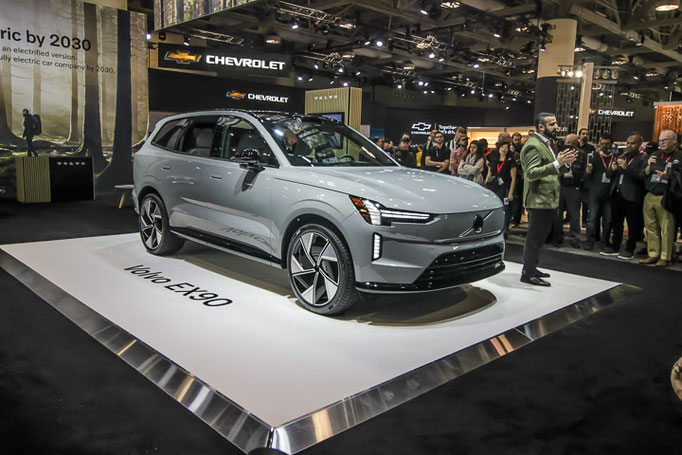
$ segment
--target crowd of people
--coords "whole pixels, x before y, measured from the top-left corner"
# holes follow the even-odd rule
[[[682,220],[682,182],[680,161],[682,157],[676,132],[665,130],[660,132],[657,142],[645,143],[640,133],[634,132],[629,136],[623,149],[617,148],[609,135],[602,135],[595,144],[590,143],[587,128],[568,134],[560,141],[557,135],[559,129],[553,116],[548,114],[527,135],[500,133],[496,144],[492,148],[485,139],[470,141],[463,126],[456,128],[453,136],[448,141],[442,131],[433,129],[424,143],[414,144],[409,134],[402,135],[397,146],[388,138],[373,138],[374,142],[404,166],[457,176],[477,183],[493,191],[503,201],[507,227],[520,224],[524,213],[528,213],[529,231],[538,238],[534,241],[560,246],[567,244],[574,248],[589,250],[599,249],[600,254],[631,260],[637,254],[646,255],[639,263],[665,267],[677,258],[675,243]],[[551,213],[543,210],[542,217],[535,216],[536,225],[542,224],[542,229],[531,230],[533,208],[551,209]],[[538,161],[547,160],[546,166],[535,176]],[[554,129],[543,122],[550,117],[554,119]],[[546,177],[544,191],[537,192],[537,187]],[[638,242],[646,241],[646,247],[636,252]],[[627,223],[627,237],[624,242],[625,223]],[[534,156],[530,161],[523,155]]]

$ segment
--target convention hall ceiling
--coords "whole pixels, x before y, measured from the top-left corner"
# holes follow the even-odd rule
[[[578,36],[576,42],[576,62],[593,61],[596,65],[617,67],[619,90],[634,90],[651,99],[667,98],[664,90],[680,91],[676,84],[682,70],[682,55],[679,51],[682,37],[682,16],[679,9],[658,12],[662,3],[673,4],[680,2],[655,0],[607,0],[585,1],[545,0],[468,0],[451,2],[435,0],[379,0],[237,1],[241,6],[213,13],[207,9],[231,5],[229,0],[185,0],[178,3],[205,16],[160,29],[192,38],[207,37],[210,46],[236,45],[292,54],[295,68],[300,74],[353,79],[360,83],[396,85],[430,80],[434,86],[464,91],[484,85],[501,93],[531,95],[534,87],[538,55],[551,40],[551,31],[545,21],[552,18],[571,17],[578,19]],[[153,0],[129,0],[130,8],[149,13],[153,8]]]

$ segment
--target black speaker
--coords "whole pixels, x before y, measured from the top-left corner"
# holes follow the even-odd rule
[[[50,157],[49,160],[51,201],[62,201],[94,199],[94,181],[93,162],[91,157]]]

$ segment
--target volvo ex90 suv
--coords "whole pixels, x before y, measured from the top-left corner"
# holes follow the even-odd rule
[[[301,304],[316,314],[337,314],[357,302],[360,293],[403,293],[439,290],[486,278],[503,270],[504,243],[502,233],[504,218],[502,203],[495,194],[472,182],[446,175],[403,167],[365,137],[344,124],[322,117],[278,113],[223,110],[176,115],[162,120],[134,159],[134,199],[139,217],[139,230],[144,247],[154,255],[174,254],[187,239],[287,269],[293,292]]]

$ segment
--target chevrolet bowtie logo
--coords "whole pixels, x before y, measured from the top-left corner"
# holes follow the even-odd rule
[[[193,54],[187,51],[178,51],[172,52],[167,52],[165,56],[165,60],[169,60],[174,61],[180,64],[184,64],[197,63],[202,59],[202,55]]]
[[[237,100],[241,100],[245,98],[246,98],[246,94],[236,91],[228,91],[226,94],[227,97]]]
[[[432,124],[430,124],[423,122],[417,122],[419,123],[414,123],[411,128],[413,131],[424,132],[429,131],[431,128]]]

